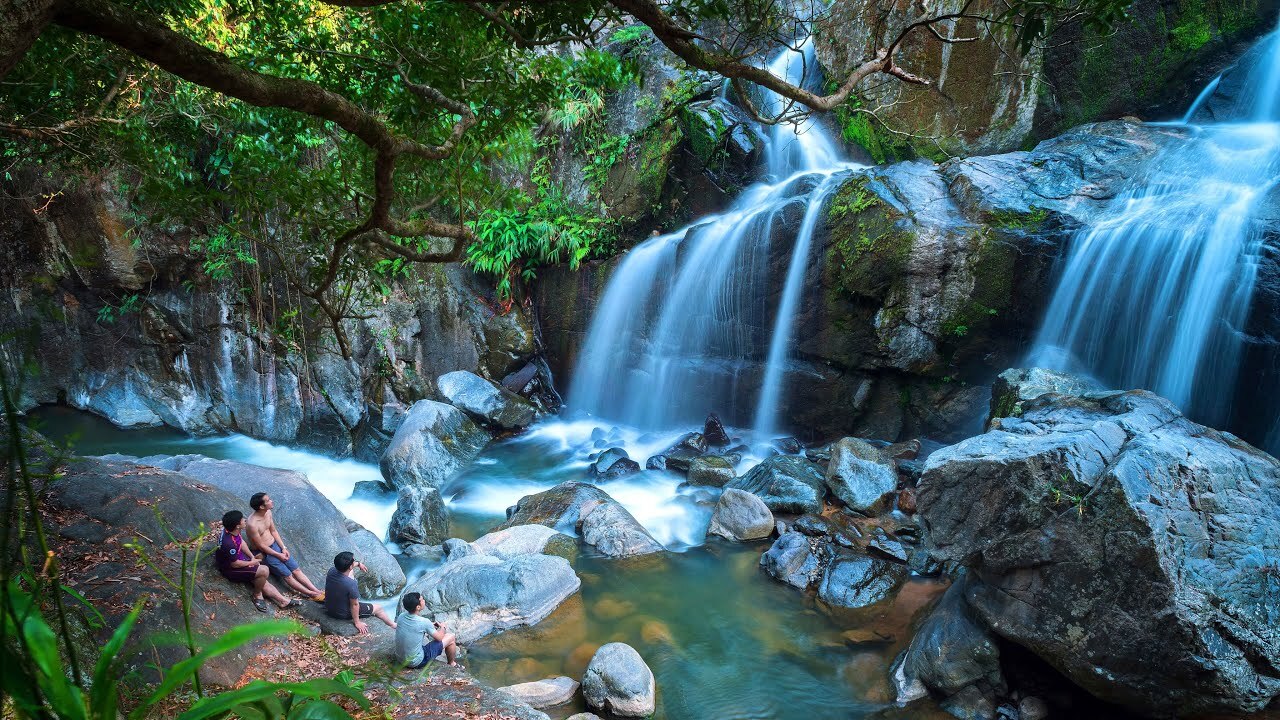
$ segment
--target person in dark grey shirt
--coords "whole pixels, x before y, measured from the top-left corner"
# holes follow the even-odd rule
[[[376,617],[391,628],[398,626],[382,608],[369,603],[360,601],[358,585],[354,577],[354,569],[358,566],[362,572],[367,572],[367,567],[355,560],[353,553],[344,551],[334,557],[334,567],[329,569],[326,577],[324,605],[328,616],[340,619],[350,619],[359,634],[366,634],[368,630],[367,625],[360,618]]]

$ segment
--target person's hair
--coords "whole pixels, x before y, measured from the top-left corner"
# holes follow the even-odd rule
[[[243,519],[243,512],[236,510],[226,512],[223,516],[222,521],[225,530],[230,531],[236,529]]]
[[[409,592],[404,595],[402,601],[403,606],[406,611],[412,612],[416,611],[421,600],[421,594],[417,592]]]
[[[334,559],[335,568],[344,573],[351,568],[355,561],[354,554],[348,551],[344,551],[337,554]]]
[[[265,503],[265,499],[268,493],[262,492],[258,492],[251,497],[249,501],[250,507],[255,511],[260,509]]]

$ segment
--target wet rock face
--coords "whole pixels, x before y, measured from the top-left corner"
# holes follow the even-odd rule
[[[1280,462],[1237,439],[1188,421],[1166,400],[1140,390],[1068,396],[1048,394],[1023,402],[1022,417],[996,419],[992,431],[933,453],[918,487],[921,523],[938,557],[968,566],[974,579],[965,596],[980,622],[1005,638],[1029,649],[1097,697],[1149,714],[1186,714],[1259,710],[1280,692],[1280,680],[1271,668],[1280,667],[1280,597],[1266,568],[1274,565],[1280,541]]]
[[[441,543],[448,537],[449,527],[448,515],[439,491],[434,487],[414,485],[402,486],[398,495],[396,510],[391,519],[388,529],[388,537],[392,542],[425,545],[433,545]]]
[[[818,588],[818,598],[829,606],[850,609],[864,608],[891,598],[907,580],[909,572],[904,564],[870,557],[859,552],[842,550],[834,554]]]
[[[0,285],[11,311],[0,316],[0,333],[40,326],[32,347],[7,340],[2,353],[15,371],[23,357],[39,360],[40,372],[21,382],[23,407],[60,402],[98,414],[123,427],[166,425],[194,434],[236,432],[273,441],[296,443],[375,460],[390,433],[383,433],[378,410],[389,397],[405,404],[432,394],[431,378],[461,368],[495,380],[521,367],[535,355],[530,313],[520,306],[505,314],[495,313],[485,300],[492,290],[462,265],[420,267],[385,297],[353,309],[353,314],[371,316],[344,324],[353,355],[349,362],[335,354],[332,333],[297,303],[297,294],[264,281],[262,303],[246,303],[237,286],[196,279],[204,277],[184,229],[171,236],[155,226],[132,227],[117,190],[102,185],[57,198],[43,214],[18,199],[0,200],[0,230]],[[116,307],[136,293],[136,304],[110,321],[98,319],[103,308]],[[31,283],[33,276],[50,278],[47,285]],[[264,263],[263,277],[276,270]]]
[[[941,44],[925,31],[912,34],[904,41],[902,53],[911,59],[912,71],[935,80],[929,89],[904,83],[886,83],[873,76],[860,83],[858,92],[868,107],[885,106],[876,113],[891,129],[911,134],[909,138],[889,132],[867,116],[853,116],[844,123],[844,138],[878,162],[927,157],[934,159],[1015,150],[1031,130],[1037,102],[1036,72],[1041,65],[1038,49],[1023,56],[1014,39],[971,20],[962,20],[945,30],[954,37],[979,37],[978,42]],[[895,38],[920,11],[905,0],[877,0],[873,2],[837,0],[815,29],[815,49],[828,77],[837,80]],[[970,6],[959,0],[950,0],[930,8],[933,13],[959,12],[963,5],[973,13],[998,15],[1000,11],[994,3],[980,1]]]
[[[530,402],[497,384],[468,371],[459,370],[440,376],[437,381],[437,388],[443,398],[450,404],[464,411],[479,423],[501,430],[517,430],[528,426],[535,419],[536,409]]]
[[[829,462],[825,478],[826,485],[833,495],[851,509],[862,514],[873,515],[887,508],[891,503],[891,495],[897,486],[897,473],[894,463],[879,450],[856,438],[845,438],[831,445]]]
[[[387,483],[396,488],[412,485],[421,485],[438,488],[479,454],[491,438],[458,409],[450,405],[429,400],[420,400],[411,407],[392,438],[380,461],[382,474]]]
[[[759,497],[773,512],[792,513],[820,513],[823,508],[823,498],[826,491],[821,467],[803,457],[797,456],[773,456],[755,466],[743,476],[728,483],[726,487],[747,491]]]

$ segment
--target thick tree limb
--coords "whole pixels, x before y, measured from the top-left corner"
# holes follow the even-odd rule
[[[0,78],[5,77],[24,56],[44,29],[53,20],[55,0],[0,0]]]

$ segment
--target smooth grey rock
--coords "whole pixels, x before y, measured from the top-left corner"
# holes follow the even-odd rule
[[[688,468],[687,481],[693,485],[723,487],[736,477],[734,466],[730,459],[721,456],[711,455],[704,455],[691,461]]]
[[[822,513],[825,490],[822,468],[801,456],[775,456],[765,460],[740,477],[728,483],[726,487],[748,491],[759,497],[774,513]]]
[[[532,423],[536,416],[536,408],[525,399],[491,381],[465,370],[458,370],[440,376],[437,380],[437,387],[440,394],[448,403],[464,411],[481,424],[503,430],[513,430],[522,429]]]
[[[357,481],[354,485],[351,496],[354,499],[383,500],[389,497],[392,491],[380,481]]]
[[[621,557],[659,551],[664,549],[627,511],[604,491],[590,484],[573,481],[569,481],[537,494],[521,498],[509,518],[494,530],[502,530],[521,525],[534,524],[544,525],[564,533],[580,533],[586,543],[594,545],[605,555]]]
[[[897,474],[892,460],[888,459],[882,450],[856,438],[844,438],[831,445],[830,459],[824,480],[831,493],[852,510],[867,515],[874,515],[886,509],[891,502],[891,495],[897,488]]]
[[[610,557],[629,557],[663,551],[664,547],[652,537],[626,509],[615,501],[597,505],[581,518],[581,530],[583,541]]]
[[[1145,391],[1093,393],[1078,397],[1050,394],[1024,401],[1021,418],[1000,418],[999,428],[931,454],[919,487],[921,525],[937,557],[970,567],[975,577],[966,597],[980,621],[1010,641],[1026,647],[1094,695],[1145,714],[1172,715],[1254,711],[1267,705],[1280,691],[1280,676],[1266,668],[1280,668],[1280,594],[1260,581],[1280,545],[1280,462],[1236,438],[1190,422],[1169,402]]]
[[[461,643],[468,643],[490,634],[519,626],[536,624],[578,590],[581,582],[567,561],[562,558],[540,554],[522,555],[505,560],[489,555],[474,554],[448,562],[409,585],[408,590],[422,593],[426,603],[426,614],[435,620],[447,622]]]
[[[478,553],[469,543],[459,538],[451,538],[444,541],[441,547],[444,558],[447,561],[456,560],[476,554]]]
[[[368,572],[357,573],[357,580],[362,592],[373,598],[394,597],[403,589],[406,583],[406,577],[401,567],[394,557],[388,552],[381,538],[365,528],[361,527],[350,532],[349,538],[353,545],[352,552],[368,567]],[[323,575],[312,580],[323,590]]]
[[[500,691],[508,693],[518,700],[538,709],[560,705],[570,701],[575,697],[580,683],[568,677],[562,676],[496,688]]]
[[[863,608],[886,600],[892,597],[908,579],[909,573],[905,565],[876,559],[854,552],[845,551],[835,554],[824,573],[818,591],[818,598],[830,606],[852,609]]]
[[[380,461],[380,469],[385,480],[393,487],[400,488],[409,485],[422,485],[438,488],[478,455],[491,438],[460,410],[450,405],[429,400],[420,400],[410,408]]]
[[[637,651],[626,643],[612,642],[601,647],[592,658],[583,677],[582,690],[588,706],[621,717],[642,717],[652,714],[656,707],[656,685],[654,675]]]
[[[708,535],[717,535],[731,541],[739,542],[767,538],[772,534],[774,527],[774,518],[772,513],[762,500],[750,493],[730,488],[725,490],[717,502],[708,530]]]
[[[361,551],[371,571],[357,576],[362,594],[372,598],[392,596],[404,586],[404,575],[388,551],[379,543],[359,548],[347,528],[347,518],[299,472],[274,469],[228,460],[218,460],[196,455],[169,457],[167,463],[187,476],[235,495],[240,502],[217,513],[218,518],[225,510],[240,509],[249,514],[248,499],[257,492],[267,492],[275,503],[274,518],[287,547],[313,583],[321,584],[336,555],[344,551]],[[143,458],[147,465],[160,458]]]
[[[822,559],[820,551],[811,542],[809,538],[797,532],[783,532],[769,549],[762,555],[760,564],[770,575],[785,583],[802,590],[806,590],[816,583],[822,571]]]
[[[442,543],[448,536],[449,528],[448,514],[438,490],[434,487],[426,486],[408,485],[400,488],[397,499],[397,506],[389,524],[388,535],[392,542],[431,545]]]
[[[490,532],[471,543],[470,547],[477,553],[492,555],[501,559],[507,559],[520,555],[542,553],[553,539],[564,536],[548,526],[536,524],[516,526]]]
[[[566,720],[601,720],[601,718],[593,713],[584,712],[582,713],[578,713],[568,717]]]

